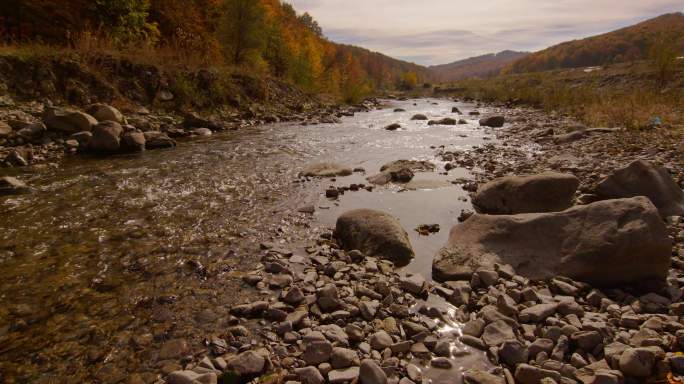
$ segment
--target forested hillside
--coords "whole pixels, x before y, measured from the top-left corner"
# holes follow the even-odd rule
[[[108,45],[116,47],[138,47],[148,55],[156,50],[175,51],[175,56],[184,61],[213,66],[239,67],[253,72],[266,74],[290,81],[308,91],[330,93],[352,101],[377,89],[387,89],[397,87],[413,87],[427,78],[429,72],[424,68],[360,48],[336,44],[326,39],[321,28],[310,15],[297,13],[292,6],[279,0],[84,0],[5,0],[0,3],[0,36],[14,44],[28,41],[69,46],[77,49],[83,46],[83,41],[97,39],[97,46]]]
[[[446,82],[459,80],[474,77],[483,78],[499,74],[502,69],[511,63],[527,55],[527,52],[519,52],[507,50],[494,54],[483,55],[462,60],[442,65],[433,66],[429,67],[438,81]]]
[[[555,69],[603,65],[647,59],[652,55],[654,47],[665,46],[675,50],[680,54],[684,54],[684,13],[672,13],[663,15],[632,26],[601,35],[563,43],[529,55],[515,62],[507,68],[506,72],[518,73],[542,71]]]

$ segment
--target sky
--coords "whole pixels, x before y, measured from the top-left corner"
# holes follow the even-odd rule
[[[470,57],[505,50],[536,51],[561,42],[590,36],[615,30],[665,13],[684,11],[684,0],[320,0],[289,0],[298,12],[308,12],[319,22],[328,38],[336,42],[356,45],[386,54],[393,57],[425,65],[443,64]]]

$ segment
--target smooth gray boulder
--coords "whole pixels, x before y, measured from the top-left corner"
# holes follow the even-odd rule
[[[472,203],[478,212],[492,214],[508,214],[554,212],[562,211],[572,206],[574,197],[580,182],[578,178],[572,175],[552,172],[528,176],[509,176],[500,178],[479,186]]]
[[[658,209],[662,217],[675,216],[684,216],[684,192],[674,181],[665,167],[658,166],[643,160],[637,160],[625,167],[617,170],[598,184],[594,193],[601,199],[610,199],[643,196],[648,197]]]
[[[511,265],[518,274],[533,279],[548,279],[558,276],[564,276],[598,286],[610,286],[640,282],[647,278],[663,279],[668,271],[672,247],[666,228],[654,205],[645,197],[602,201],[556,213],[538,213],[498,216],[477,214],[452,229],[448,243],[438,254],[433,262],[433,278],[443,281],[470,279],[472,272],[481,269],[493,269],[495,263]]]
[[[414,255],[407,233],[398,220],[386,213],[367,209],[362,209],[346,212],[337,219],[335,234],[341,245],[347,251],[358,250],[367,256],[372,256],[389,260],[400,266],[408,264]]]
[[[339,164],[328,162],[324,162],[322,163],[318,163],[312,164],[304,168],[301,173],[301,176],[310,177],[329,177],[344,176],[348,176],[352,174],[352,170],[349,168]]]

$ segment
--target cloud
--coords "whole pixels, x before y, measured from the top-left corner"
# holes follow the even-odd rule
[[[561,42],[606,32],[638,22],[668,12],[684,11],[684,5],[681,0],[515,0],[482,0],[478,1],[449,0],[290,0],[299,12],[307,11],[317,19],[330,39],[342,43],[358,45],[396,57],[424,64],[440,64],[472,56],[509,49],[518,50],[538,50]]]

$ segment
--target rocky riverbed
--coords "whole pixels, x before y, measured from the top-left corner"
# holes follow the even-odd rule
[[[32,193],[3,198],[1,263],[6,276],[0,286],[1,377],[8,382],[189,383],[244,382],[258,378],[260,382],[389,384],[394,383],[613,383],[676,380],[682,369],[681,258],[682,226],[679,210],[682,165],[676,132],[626,132],[582,127],[565,118],[534,111],[432,99],[388,101],[381,109],[341,119],[341,124],[275,124],[249,132],[228,132],[179,143],[175,149],[88,159],[68,158],[51,167],[9,172],[30,184]],[[525,250],[548,249],[543,261],[570,254],[576,264],[551,265],[535,276]],[[468,258],[443,268],[433,266],[433,257],[452,252],[455,245],[466,247]],[[503,176],[539,174],[549,171],[560,173],[535,190],[536,179],[493,180]],[[494,221],[489,231],[503,233],[497,240],[464,234],[482,234],[483,219]],[[627,251],[630,264],[613,267]],[[591,263],[607,256],[615,257],[608,263]],[[650,180],[643,189],[634,180]]]

